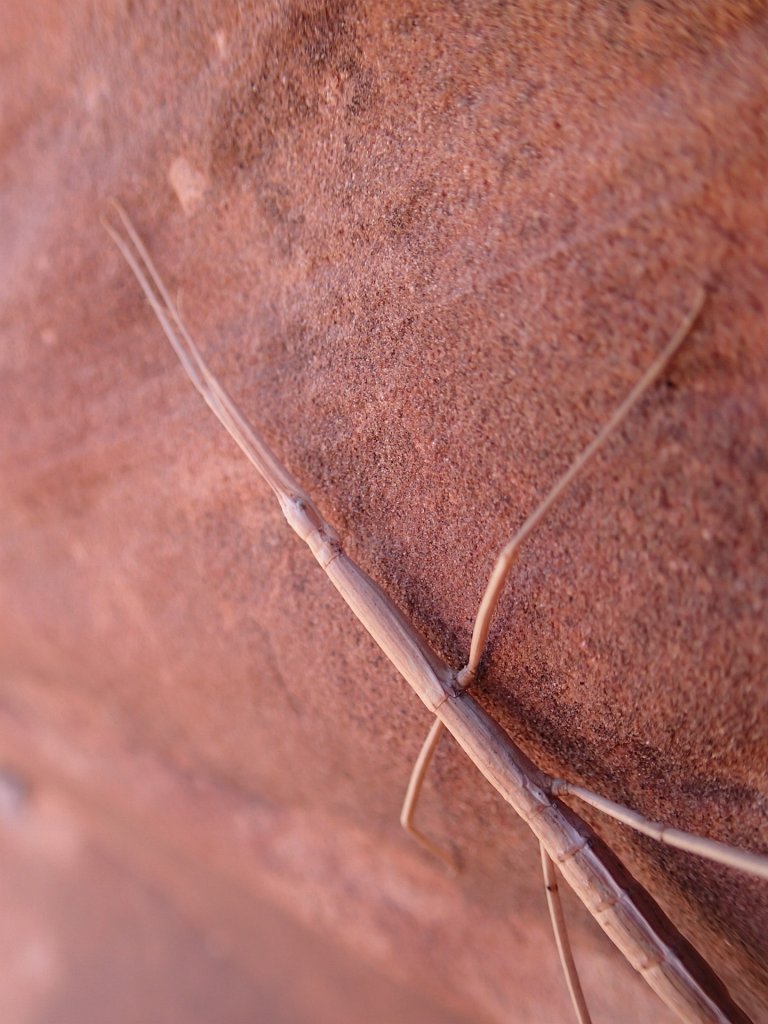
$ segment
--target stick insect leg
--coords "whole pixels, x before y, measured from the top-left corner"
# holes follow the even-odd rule
[[[600,449],[615,432],[638,401],[658,378],[690,332],[701,310],[706,295],[702,288],[688,313],[669,342],[647,369],[625,399],[589,444],[574,461],[499,554],[482,599],[474,624],[468,663],[458,674],[457,681],[461,688],[467,688],[474,680],[486,643],[491,623],[509,574],[523,544],[574,480],[587,466]],[[439,732],[434,725],[414,768],[400,820],[408,832],[429,849],[433,848],[431,843],[412,827],[411,823],[419,792],[434,749],[430,744],[431,739],[436,744]]]
[[[414,765],[401,809],[400,822],[406,832],[428,851],[439,858],[454,871],[458,871],[458,866],[452,855],[434,843],[414,825],[413,820],[417,803],[426,774],[444,730],[443,722],[435,718]]]
[[[591,1019],[573,957],[558,885],[556,867],[544,846],[540,844],[541,857],[547,901],[554,935],[562,968],[578,1023],[579,1024],[591,1024]]]
[[[460,672],[458,678],[459,683],[464,689],[472,682],[484,650],[491,622],[511,569],[523,543],[533,532],[560,497],[622,423],[632,408],[659,376],[687,336],[700,313],[706,295],[702,288],[691,309],[669,342],[644,373],[629,394],[590,443],[575,460],[500,553],[494,566],[475,620],[468,663]]]
[[[756,877],[768,879],[768,855],[755,853],[734,848],[726,844],[689,833],[651,821],[635,811],[609,800],[582,787],[557,779],[552,783],[551,792],[555,795],[572,795],[641,833],[666,844],[742,871]]]

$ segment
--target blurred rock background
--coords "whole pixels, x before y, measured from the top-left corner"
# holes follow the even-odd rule
[[[114,196],[130,211],[216,372],[338,528],[347,546],[453,665],[466,659],[472,622],[494,554],[607,416],[675,328],[702,283],[710,296],[695,334],[613,443],[524,551],[493,633],[476,694],[539,764],[663,820],[749,849],[766,850],[768,508],[766,297],[768,17],[764,3],[288,3],[8,2],[0,15],[0,943],[0,1018],[15,1024],[285,1021],[570,1021],[570,1011],[549,931],[534,842],[450,743],[441,747],[420,808],[421,827],[457,850],[466,869],[452,880],[399,831],[399,802],[429,718],[336,597],[262,485],[185,380],[133,280],[98,223]],[[666,849],[589,816],[757,1021],[768,1021],[767,886]],[[572,938],[596,1020],[665,1021],[670,1017],[572,899]]]

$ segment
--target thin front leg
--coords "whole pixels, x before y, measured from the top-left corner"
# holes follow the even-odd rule
[[[510,571],[519,553],[521,545],[533,532],[560,497],[622,423],[635,404],[659,376],[691,330],[701,310],[706,295],[702,288],[691,309],[670,341],[649,367],[626,398],[591,442],[576,459],[501,552],[494,566],[477,614],[473,631],[469,660],[458,676],[459,683],[464,689],[472,682],[484,650],[491,623]]]
[[[742,871],[756,877],[768,879],[768,856],[734,848],[724,843],[689,833],[651,821],[635,811],[581,787],[556,778],[551,787],[551,793],[558,796],[570,794],[637,831],[658,841]]]
[[[442,860],[453,871],[458,871],[458,866],[451,854],[439,847],[415,826],[413,822],[416,807],[426,774],[444,730],[443,722],[435,718],[414,765],[412,771],[402,807],[400,821],[406,832],[428,851]]]
[[[555,865],[544,846],[540,844],[541,857],[547,901],[554,935],[561,964],[577,1020],[579,1024],[591,1024],[591,1019],[573,957],[560,896]]]
[[[701,310],[706,295],[702,288],[689,312],[669,342],[648,368],[628,395],[591,442],[575,460],[500,553],[492,571],[475,620],[468,663],[457,675],[458,686],[466,689],[473,681],[485,647],[492,619],[512,567],[523,544],[566,490],[623,422],[633,407],[658,378],[690,332]],[[404,828],[428,849],[435,851],[434,845],[412,826],[412,820],[422,783],[440,734],[436,724],[430,732],[412,774],[401,817]],[[442,851],[437,854],[446,860]]]

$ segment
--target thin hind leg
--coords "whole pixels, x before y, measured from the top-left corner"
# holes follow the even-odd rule
[[[414,765],[412,771],[401,810],[400,821],[406,832],[428,851],[442,860],[454,871],[458,870],[458,866],[453,856],[433,842],[413,824],[417,802],[428,770],[444,729],[442,722],[435,718]]]
[[[637,812],[579,786],[557,779],[552,782],[551,793],[558,796],[569,794],[576,797],[635,830],[658,841],[742,871],[757,877],[768,879],[768,855],[737,849],[726,844],[651,821]]]
[[[555,865],[544,846],[540,844],[542,867],[545,885],[545,889],[550,917],[559,957],[577,1020],[579,1024],[591,1024],[591,1019],[573,957],[560,895]]]

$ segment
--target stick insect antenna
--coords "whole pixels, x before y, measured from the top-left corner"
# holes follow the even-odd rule
[[[208,368],[154,264],[150,255],[121,205],[113,200],[112,204],[132,245],[133,249],[106,219],[102,218],[102,224],[130,267],[189,378],[219,420],[273,490],[284,512],[287,505],[298,500],[307,507],[314,509],[314,504],[295,479],[275,456],[262,436],[247,420]]]

